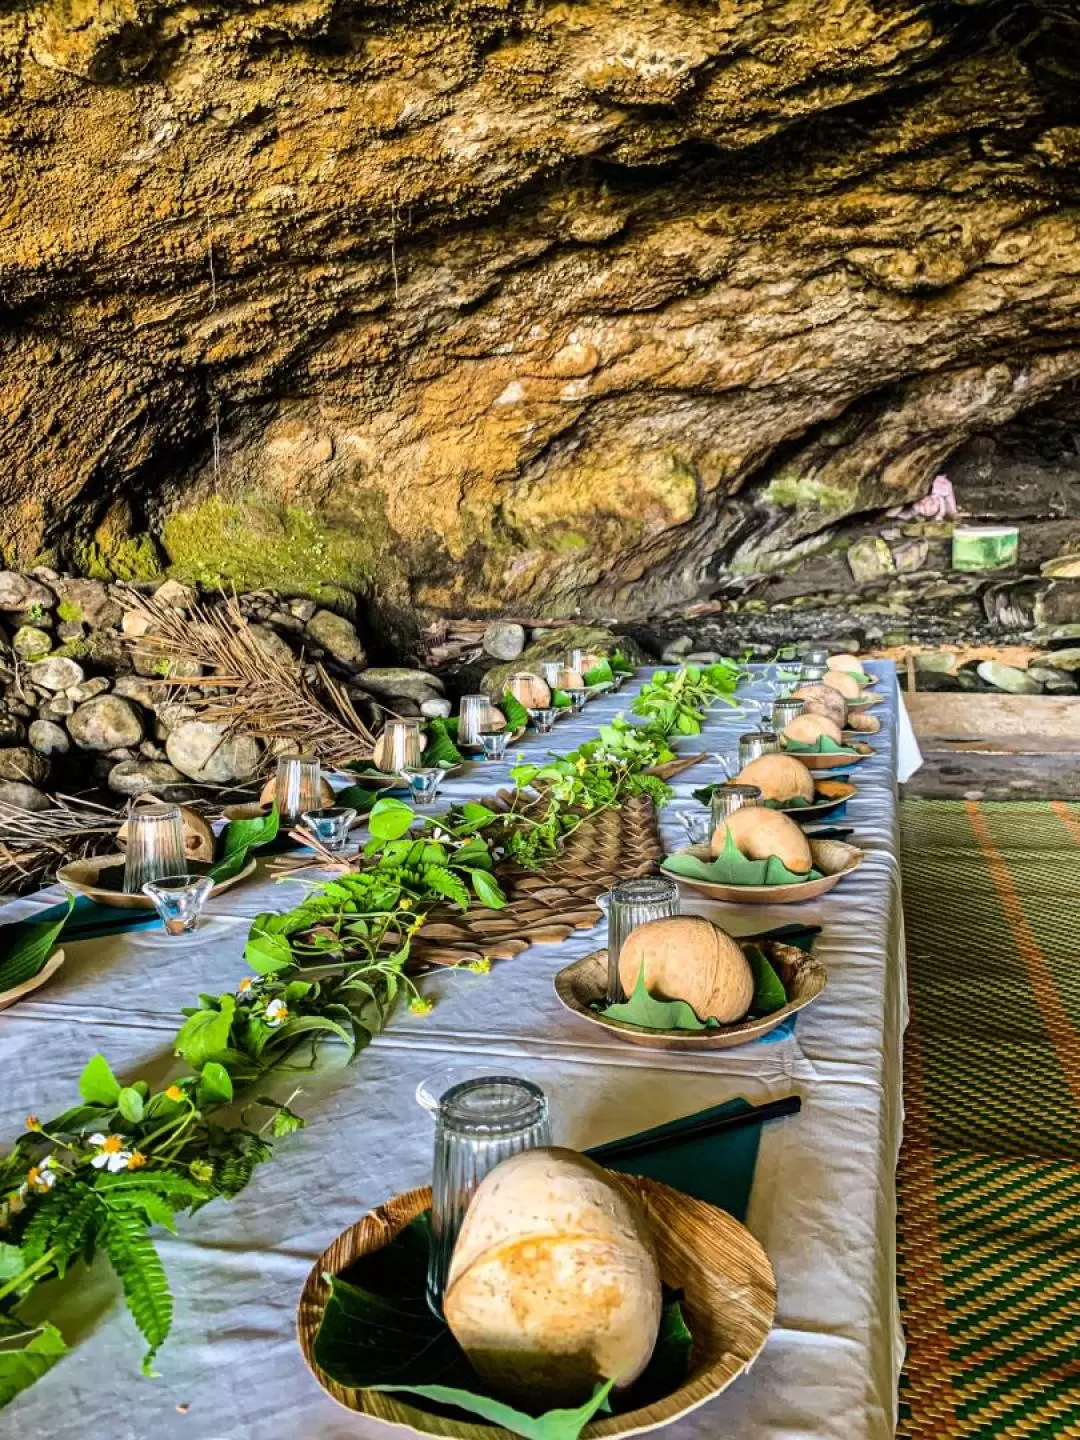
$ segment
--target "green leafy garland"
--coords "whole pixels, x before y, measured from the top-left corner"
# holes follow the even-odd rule
[[[650,768],[673,758],[670,733],[697,733],[709,702],[733,693],[740,673],[733,661],[715,666],[658,673],[642,687],[632,709],[650,718],[639,726],[619,717],[572,753],[514,769],[515,802],[503,812],[473,801],[428,819],[410,836],[417,814],[398,800],[380,799],[369,812],[370,843],[345,872],[317,885],[293,910],[256,916],[244,952],[253,974],[241,979],[235,991],[201,996],[176,1034],[175,1053],[191,1071],[156,1092],[141,1079],[123,1085],[100,1055],[93,1056],[79,1080],[80,1103],[46,1123],[27,1116],[26,1132],[0,1161],[0,1407],[39,1378],[68,1348],[55,1324],[23,1325],[14,1309],[36,1286],[103,1250],[120,1278],[128,1308],[147,1343],[146,1374],[171,1325],[173,1303],[164,1270],[147,1230],[159,1224],[174,1230],[177,1216],[238,1192],[271,1152],[271,1142],[305,1125],[287,1104],[258,1093],[272,1073],[312,1068],[325,1040],[343,1045],[352,1060],[403,997],[416,1012],[432,1008],[405,970],[413,936],[436,905],[501,907],[506,903],[494,870],[503,857],[536,868],[555,855],[563,838],[585,819],[636,794],[648,794],[659,806],[671,793]],[[277,827],[273,824],[234,835],[230,861]],[[238,1123],[215,1120],[216,1110],[242,1100],[247,1106]],[[251,1109],[265,1117],[254,1126]]]

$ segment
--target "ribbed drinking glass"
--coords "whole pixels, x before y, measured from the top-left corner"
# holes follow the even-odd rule
[[[801,684],[820,683],[827,672],[826,665],[814,662],[810,662],[802,665],[799,672],[799,679]]]
[[[544,680],[552,691],[558,688],[563,668],[562,661],[546,661],[541,664],[541,672]]]
[[[386,723],[383,733],[383,762],[387,774],[399,774],[409,767],[421,765],[420,727],[417,719],[392,719]]]
[[[713,829],[723,823],[731,814],[747,805],[761,805],[763,797],[762,792],[758,787],[731,783],[717,785],[713,791],[710,802]]]
[[[489,698],[482,694],[463,695],[460,702],[457,742],[459,746],[475,748],[479,746],[479,731],[490,726],[491,716],[491,703]]]
[[[796,697],[785,696],[775,699],[772,708],[772,729],[779,733],[792,720],[803,713],[805,707],[804,701]]]
[[[467,1080],[454,1085],[442,1095],[437,1109],[432,1189],[432,1239],[427,1284],[429,1305],[439,1314],[454,1247],[464,1215],[480,1182],[500,1162],[520,1152],[551,1144],[549,1109],[543,1090],[528,1080],[506,1075],[497,1075]]]
[[[275,795],[280,820],[287,825],[295,824],[305,812],[319,809],[321,804],[321,768],[317,758],[303,755],[283,755],[278,758],[276,774]]]
[[[630,933],[639,926],[653,920],[671,917],[679,913],[679,891],[675,882],[665,877],[652,876],[618,881],[608,894],[608,1004],[618,1003],[626,998],[619,979],[618,962],[621,949]]]
[[[569,651],[567,663],[570,669],[582,674],[582,667],[585,651],[580,648],[576,648]]]
[[[179,806],[150,802],[133,805],[128,814],[124,885],[124,893],[139,894],[146,883],[184,872],[187,868],[181,812]]]
[[[825,646],[808,646],[803,653],[804,662],[814,665],[827,666],[831,651]]]
[[[738,743],[739,747],[738,754],[740,770],[751,761],[763,755],[776,753],[780,750],[779,737],[774,731],[760,730],[740,735]]]

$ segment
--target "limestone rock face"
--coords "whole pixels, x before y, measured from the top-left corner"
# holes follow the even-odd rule
[[[765,568],[849,514],[914,499],[957,445],[1059,395],[1080,377],[1080,24],[1071,5],[1038,0],[1014,7],[1006,26],[993,0],[803,0],[723,6],[643,0],[558,5],[522,0],[393,0],[373,7],[328,0],[113,0],[107,6],[28,0],[0,15],[0,246],[4,299],[0,353],[0,448],[6,458],[0,553],[15,565],[53,545],[87,571],[131,579],[172,561],[180,579],[367,586],[380,607],[630,616],[698,594],[714,574]]]

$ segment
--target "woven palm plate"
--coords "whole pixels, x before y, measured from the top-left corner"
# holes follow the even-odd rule
[[[765,1251],[747,1230],[724,1211],[652,1180],[615,1174],[614,1178],[646,1209],[665,1285],[685,1291],[684,1311],[693,1339],[689,1378],[676,1392],[644,1408],[591,1422],[582,1433],[584,1438],[637,1434],[663,1426],[713,1399],[750,1366],[763,1347],[774,1321],[776,1304],[776,1282]],[[431,1207],[431,1190],[427,1186],[395,1197],[338,1235],[309,1272],[298,1306],[297,1329],[304,1360],[322,1388],[343,1407],[422,1434],[466,1440],[500,1440],[509,1433],[500,1427],[424,1411],[420,1398],[341,1386],[319,1371],[312,1350],[330,1288],[323,1273],[339,1274],[360,1257],[387,1246],[409,1222]]]
[[[819,819],[833,812],[856,794],[856,787],[849,782],[837,780],[815,780],[815,799],[811,805],[793,807],[777,806],[780,810],[794,820],[800,821],[806,818]]]
[[[554,978],[554,987],[559,1000],[576,1015],[610,1032],[617,1040],[653,1049],[699,1051],[731,1048],[757,1039],[775,1029],[818,997],[825,988],[827,976],[824,966],[803,950],[774,941],[758,942],[784,985],[788,1000],[785,1006],[769,1015],[695,1032],[649,1030],[606,1017],[592,1007],[606,1000],[607,974],[607,950],[596,951],[558,972]]]
[[[851,749],[857,753],[825,753],[791,752],[811,772],[851,767],[859,763],[874,753],[872,747],[864,742],[852,742]]]
[[[558,856],[538,870],[529,870],[511,861],[502,862],[495,871],[509,904],[498,912],[477,906],[464,913],[449,904],[433,909],[414,939],[409,963],[420,965],[454,965],[482,959],[509,959],[535,944],[560,943],[576,930],[593,928],[603,916],[595,901],[618,880],[657,873],[664,851],[656,826],[655,810],[649,797],[635,796],[618,808],[607,809],[585,820],[567,838]],[[665,780],[699,762],[700,754],[673,760],[655,771]],[[515,792],[504,790],[482,800],[492,809],[508,809],[514,802]]]
[[[20,984],[0,993],[0,1011],[14,1004],[20,999],[44,985],[62,965],[65,957],[63,948],[54,951],[46,963],[38,973]]]
[[[67,888],[100,904],[121,908],[150,910],[154,908],[153,902],[147,895],[128,893],[121,890],[125,857],[122,853],[74,861],[58,869],[57,880]],[[237,874],[216,884],[210,893],[211,899],[240,883],[254,873],[258,861],[253,857]],[[100,883],[107,872],[112,872],[109,885]]]
[[[790,884],[764,886],[723,884],[690,878],[670,872],[679,885],[696,891],[711,899],[744,904],[789,904],[814,899],[833,889],[843,877],[857,869],[865,857],[861,849],[841,841],[827,839],[810,841],[813,866],[821,872],[820,879]],[[713,858],[708,845],[689,846],[677,853],[690,855],[707,862]]]

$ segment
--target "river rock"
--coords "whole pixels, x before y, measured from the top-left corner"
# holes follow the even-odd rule
[[[48,777],[50,767],[46,758],[33,749],[21,746],[0,749],[0,779],[35,784],[42,782]]]
[[[52,648],[52,638],[47,632],[35,625],[23,625],[17,629],[12,639],[12,647],[23,660],[34,661],[47,655]]]
[[[70,697],[76,704],[80,704],[109,690],[109,682],[104,676],[95,676],[73,686],[68,693]]]
[[[128,610],[123,612],[121,623],[121,629],[124,635],[130,638],[139,638],[146,634],[151,627],[151,620],[140,610]]]
[[[315,602],[304,598],[296,598],[289,601],[287,607],[290,614],[304,624],[310,621],[317,608]]]
[[[37,719],[29,727],[29,742],[31,747],[40,754],[47,756],[67,753],[71,747],[70,737],[63,727],[49,719]]]
[[[49,610],[56,604],[56,597],[49,587],[29,577],[10,570],[1,570],[0,575],[0,610],[11,611],[22,611],[36,605]]]
[[[76,743],[82,749],[105,752],[121,747],[137,745],[143,737],[143,723],[137,711],[128,701],[115,695],[101,695],[87,701],[76,708],[68,723],[68,729]]]
[[[113,686],[113,694],[134,701],[148,709],[154,709],[156,701],[164,697],[167,692],[164,688],[154,686],[146,679],[133,674],[118,677]]]
[[[307,635],[313,642],[340,662],[362,664],[365,657],[364,649],[353,625],[349,620],[330,611],[321,609],[316,611],[307,624]]]
[[[1034,664],[1028,667],[1028,674],[1042,684],[1047,693],[1068,694],[1077,692],[1078,687],[1076,679],[1065,671],[1050,666]]]
[[[99,581],[84,579],[66,579],[56,583],[64,619],[71,622],[85,622],[91,629],[109,629],[119,624],[123,615],[123,609],[109,593],[105,584]]]
[[[70,696],[62,693],[54,696],[42,705],[39,712],[42,718],[57,721],[68,718],[73,712],[76,705]]]
[[[992,660],[986,660],[979,663],[977,667],[978,674],[984,681],[998,689],[1014,694],[1037,694],[1042,692],[1042,685],[1024,670]]]
[[[386,667],[371,667],[355,675],[354,684],[365,691],[389,699],[400,696],[408,697],[420,706],[426,700],[438,697],[444,689],[443,682],[432,673],[417,669]]]
[[[526,638],[524,627],[517,623],[496,621],[488,625],[482,637],[482,647],[485,653],[497,660],[504,661],[512,660],[521,654],[525,648]]]
[[[1034,657],[1034,663],[1041,664],[1047,664],[1057,669],[1070,672],[1080,670],[1080,647],[1070,647],[1062,649],[1044,652]]]
[[[281,665],[291,668],[296,667],[297,659],[288,643],[270,626],[259,623],[249,625],[250,635],[264,655]]]
[[[847,552],[847,561],[855,582],[861,584],[884,578],[895,571],[896,567],[892,553],[884,540],[879,536],[866,536],[852,543]]]
[[[437,697],[425,700],[420,705],[420,713],[428,718],[446,718],[450,716],[452,709],[450,702],[443,698]]]
[[[107,780],[108,788],[117,793],[130,796],[146,792],[161,794],[174,787],[186,784],[185,777],[172,765],[163,761],[148,759],[128,759],[114,765],[109,771]]]
[[[684,656],[693,650],[693,639],[689,636],[683,635],[670,642],[663,650],[661,656],[662,662],[666,664],[678,664]]]
[[[27,811],[40,812],[53,808],[52,801],[33,785],[19,781],[0,781],[0,804],[5,804]]]
[[[174,579],[168,579],[158,586],[154,593],[154,600],[162,605],[183,611],[190,610],[195,604],[197,600],[197,593],[192,587],[185,585]]]
[[[250,776],[257,767],[261,752],[257,740],[246,734],[228,733],[226,725],[196,720],[186,720],[170,731],[166,743],[166,752],[172,765],[189,778],[205,784],[226,784]]]
[[[892,556],[895,568],[899,573],[912,573],[921,569],[926,563],[929,547],[928,543],[925,539],[906,540],[892,548]]]
[[[85,671],[75,660],[60,656],[54,656],[32,664],[29,669],[29,677],[32,683],[45,690],[57,692],[69,690],[84,681]]]

